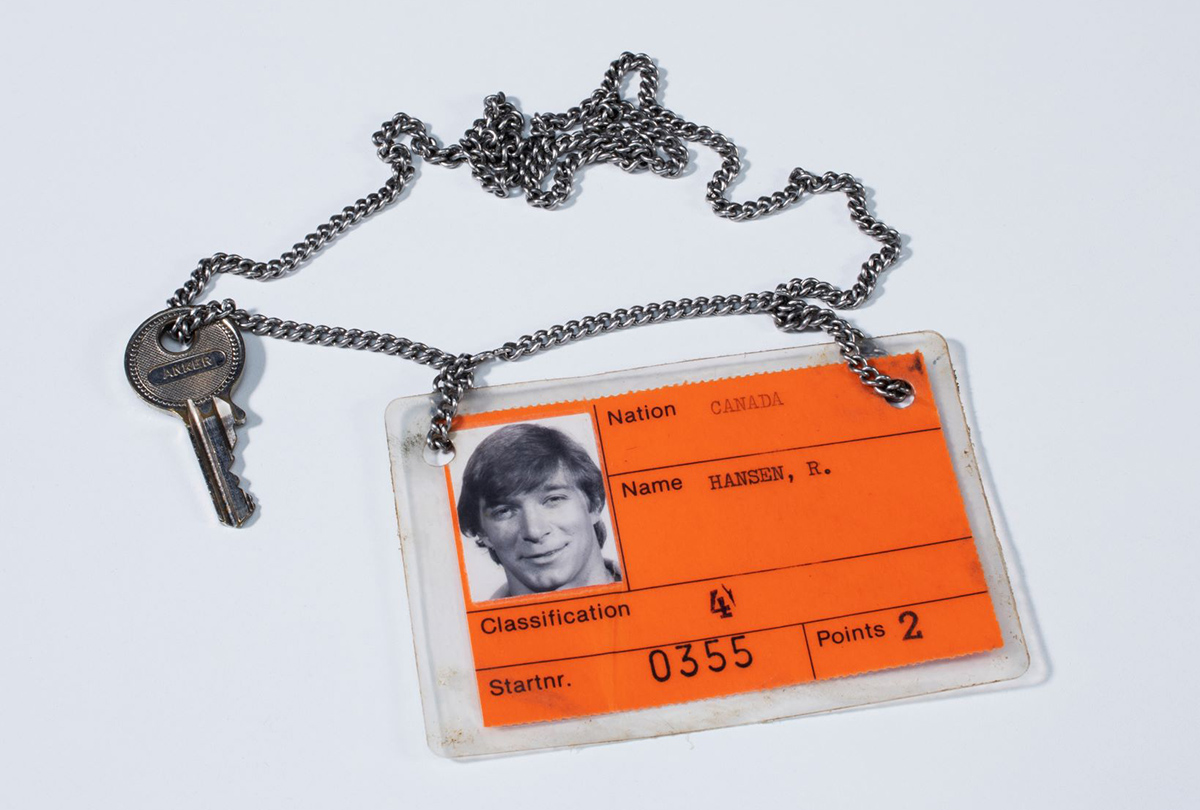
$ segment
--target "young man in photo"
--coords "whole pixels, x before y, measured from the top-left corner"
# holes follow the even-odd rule
[[[608,532],[602,519],[606,501],[604,483],[599,469],[584,448],[562,431],[541,425],[525,423],[505,426],[482,441],[466,464],[457,508],[460,530],[489,552],[493,560],[503,568],[507,582],[491,598],[556,591],[620,581],[619,569],[600,554]]]

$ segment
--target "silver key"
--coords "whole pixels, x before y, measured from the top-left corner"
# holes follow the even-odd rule
[[[232,402],[230,395],[241,375],[245,360],[244,344],[237,327],[227,319],[202,327],[193,334],[190,345],[181,352],[170,351],[161,344],[164,332],[187,308],[175,308],[158,313],[141,325],[130,340],[125,354],[125,368],[129,382],[141,398],[150,404],[178,415],[185,422],[219,518],[226,525],[240,527],[249,519],[255,508],[252,498],[241,489],[239,480],[231,471],[236,441],[235,427],[245,423],[245,413]]]

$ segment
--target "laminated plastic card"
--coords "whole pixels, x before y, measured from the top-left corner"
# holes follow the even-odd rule
[[[1028,656],[1003,560],[979,476],[945,342],[933,332],[878,339],[880,371],[913,385],[912,401],[891,404],[848,376],[834,344],[694,361],[587,377],[475,389],[453,423],[455,457],[442,467],[425,459],[431,400],[426,396],[395,400],[385,414],[428,741],[433,751],[455,758],[687,732],[857,706],[1010,679],[1026,671]]]

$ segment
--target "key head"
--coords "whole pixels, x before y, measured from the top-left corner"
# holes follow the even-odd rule
[[[245,358],[244,343],[236,326],[226,318],[203,327],[193,333],[190,345],[182,351],[172,351],[163,346],[162,337],[167,328],[188,308],[173,308],[158,313],[145,321],[133,334],[126,349],[125,367],[128,380],[140,397],[151,405],[178,413],[185,411],[189,400],[197,403],[216,397],[226,397],[241,376]]]

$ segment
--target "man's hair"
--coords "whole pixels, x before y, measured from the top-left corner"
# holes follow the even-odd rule
[[[538,424],[522,423],[503,427],[482,441],[466,464],[457,509],[460,530],[482,546],[481,508],[501,502],[510,497],[534,490],[562,469],[568,481],[580,489],[587,499],[589,512],[596,512],[606,503],[604,483],[598,467],[582,446],[562,431]],[[603,546],[607,532],[602,521],[597,521],[594,526],[599,545]],[[499,562],[493,551],[492,558]]]

